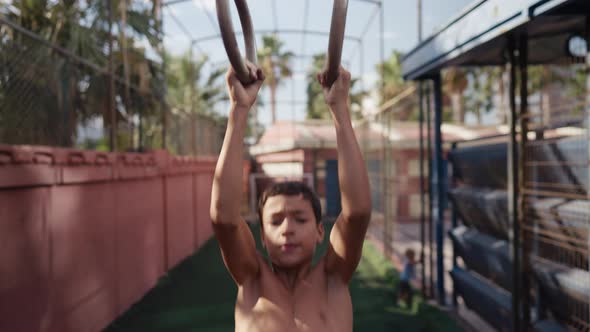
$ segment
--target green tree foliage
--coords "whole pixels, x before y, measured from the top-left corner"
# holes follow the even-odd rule
[[[106,75],[86,64],[81,63],[7,26],[3,26],[0,33],[0,142],[17,144],[38,144],[72,146],[76,138],[77,127],[102,116],[104,126],[110,124],[110,107],[107,96],[109,81]],[[145,39],[155,49],[157,42],[157,30],[152,13],[153,9],[146,5],[126,0],[113,0],[113,16],[115,26],[124,15],[125,21],[119,24],[119,30],[125,34],[109,36],[107,1],[101,0],[76,1],[72,0],[53,1],[45,0],[13,0],[5,13],[9,20],[36,34],[48,42],[72,53],[99,68],[106,68],[108,64],[108,53],[109,37],[113,38],[115,47],[113,53],[116,76],[124,77],[135,89],[124,89],[119,82],[116,87],[117,113],[117,122],[124,124],[131,122],[134,115],[142,112],[143,117],[157,112],[158,99],[163,96],[163,77],[160,64],[148,59],[142,43]]]
[[[377,64],[376,68],[377,72],[380,76],[377,87],[379,90],[380,104],[383,104],[393,98],[406,89],[411,86],[411,82],[405,82],[402,75],[401,62],[402,53],[398,51],[394,50],[390,56],[385,62]]]
[[[218,102],[227,98],[222,79],[225,69],[221,68],[208,73],[206,73],[204,69],[208,60],[208,56],[202,56],[197,59],[193,59],[191,52],[178,56],[166,54],[167,72],[166,71],[167,94],[167,102],[173,108],[188,113],[193,113],[212,114],[214,105]]]
[[[375,88],[378,92],[380,108],[388,104],[396,109],[391,112],[393,119],[400,121],[417,120],[419,111],[417,97],[416,93],[405,96],[399,100],[402,93],[406,92],[414,86],[414,82],[404,81],[402,74],[401,63],[402,53],[398,51],[394,50],[388,59],[382,63],[377,64],[376,68],[377,72],[380,77]],[[391,104],[394,99],[399,99],[393,104]]]
[[[195,59],[190,51],[182,55],[178,56],[166,54],[167,72],[166,71],[167,93],[166,100],[171,109],[173,117],[170,124],[171,128],[171,138],[175,143],[170,146],[174,153],[198,155],[204,151],[211,152],[203,146],[204,142],[212,137],[203,137],[209,135],[217,135],[218,131],[213,128],[221,128],[226,120],[214,112],[214,107],[216,103],[227,98],[222,78],[226,69],[220,68],[207,73],[205,70],[208,59],[205,55]]]
[[[462,68],[452,67],[444,71],[442,78],[443,80],[443,92],[450,97],[452,117],[453,122],[459,123],[463,123],[465,119],[465,103],[464,92],[468,85],[468,82],[466,70]]]
[[[478,125],[483,124],[483,115],[491,112],[494,107],[494,103],[493,98],[495,94],[495,90],[494,86],[499,77],[498,68],[492,67],[473,67],[468,70],[468,74],[470,82],[469,92],[466,96],[467,113],[472,113],[476,116]]]

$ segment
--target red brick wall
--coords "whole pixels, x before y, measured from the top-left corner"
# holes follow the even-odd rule
[[[163,151],[145,154],[115,154],[41,147],[15,146],[0,146],[0,279],[0,331],[22,332],[49,331],[99,331],[151,289],[162,274],[199,248],[212,234],[209,212],[210,191],[215,160],[203,159],[176,158]]]

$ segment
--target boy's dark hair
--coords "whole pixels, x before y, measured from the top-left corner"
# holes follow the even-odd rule
[[[262,223],[262,216],[263,208],[268,198],[273,196],[282,195],[291,196],[302,195],[304,200],[310,201],[317,223],[321,222],[321,205],[319,199],[312,189],[303,182],[289,181],[287,182],[282,182],[276,183],[266,189],[260,197],[258,204],[258,215],[261,225]]]

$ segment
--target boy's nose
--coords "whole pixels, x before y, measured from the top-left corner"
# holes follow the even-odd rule
[[[283,228],[282,226],[281,234],[286,235],[294,233],[294,231],[295,221],[290,219],[291,218],[285,218],[285,219],[282,224]]]

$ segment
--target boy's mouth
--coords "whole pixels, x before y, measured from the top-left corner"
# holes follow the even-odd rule
[[[287,253],[291,252],[295,250],[299,247],[297,244],[282,244],[280,248],[282,252],[286,252]]]

